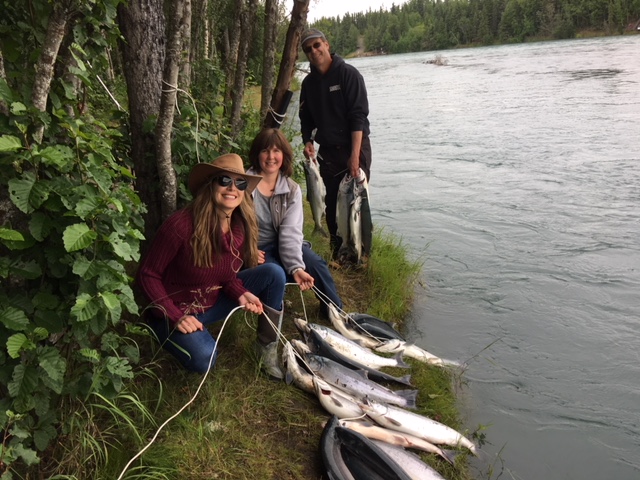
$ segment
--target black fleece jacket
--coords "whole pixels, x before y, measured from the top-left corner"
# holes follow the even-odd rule
[[[299,114],[303,143],[311,140],[313,130],[317,128],[315,141],[322,146],[340,146],[349,147],[351,143],[351,131],[362,131],[365,137],[369,135],[368,102],[366,89],[363,77],[355,67],[346,63],[337,54],[332,54],[332,63],[326,74],[322,75],[315,67],[311,66],[311,73],[304,78],[301,89]]]

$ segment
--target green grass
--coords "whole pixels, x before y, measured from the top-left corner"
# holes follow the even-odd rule
[[[256,317],[237,311],[222,331],[218,361],[204,382],[195,400],[161,430],[153,443],[148,446],[160,425],[181,409],[195,394],[204,376],[185,372],[171,356],[158,349],[150,338],[137,338],[142,350],[144,366],[140,368],[134,381],[115,399],[92,398],[83,404],[65,406],[63,416],[69,426],[35,472],[25,472],[21,478],[117,479],[125,466],[137,453],[146,448],[143,454],[132,463],[122,478],[131,479],[301,479],[321,479],[324,471],[319,449],[322,425],[329,418],[315,397],[283,382],[272,382],[260,374],[253,351]],[[367,268],[335,269],[333,273],[347,311],[368,313],[401,324],[411,306],[414,283],[422,267],[422,261],[408,261],[408,253],[401,241],[381,230],[375,231],[373,250]],[[419,412],[459,429],[460,421],[456,408],[453,376],[446,370],[407,359],[411,365],[412,381],[419,390],[418,401]],[[300,338],[291,319],[306,316],[310,322],[325,323],[317,317],[318,300],[309,292],[303,294],[288,286],[283,333],[288,338]],[[464,451],[455,468],[432,455],[423,454],[423,458],[450,480],[470,479]],[[328,256],[328,239],[311,234],[312,225],[308,224],[305,232],[319,255]],[[221,324],[211,330],[217,336]]]

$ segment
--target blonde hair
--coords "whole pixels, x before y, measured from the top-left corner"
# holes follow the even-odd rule
[[[200,188],[195,198],[187,207],[192,214],[194,229],[190,242],[193,251],[194,265],[198,267],[209,268],[214,266],[217,255],[222,251],[222,228],[220,220],[216,212],[215,189],[217,184],[214,177]],[[239,259],[244,267],[255,267],[258,263],[258,226],[253,205],[252,196],[245,193],[239,206],[233,210],[230,221],[232,225],[240,221],[244,228],[245,236],[242,251],[238,253]]]

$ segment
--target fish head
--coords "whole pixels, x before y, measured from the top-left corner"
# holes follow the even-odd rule
[[[289,343],[299,354],[304,355],[305,355],[312,352],[309,346],[305,343],[301,341],[296,339],[292,339]]]
[[[305,357],[307,366],[309,367],[312,372],[316,372],[320,371],[323,367],[324,366],[324,362],[320,356],[313,354],[307,354]]]
[[[309,333],[310,329],[308,323],[308,322],[301,318],[294,318],[293,320],[294,324],[299,331],[304,334]]]
[[[313,332],[317,334],[320,338],[326,339],[329,334],[327,327],[318,324],[312,323],[308,323],[307,326],[309,330],[309,332]]]

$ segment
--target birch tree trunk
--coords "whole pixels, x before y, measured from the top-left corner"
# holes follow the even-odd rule
[[[180,65],[180,88],[186,91],[190,91],[191,79],[191,52],[193,48],[192,43],[192,15],[193,5],[192,0],[184,0],[184,4],[182,17],[183,19],[181,23],[182,27],[180,32],[182,45],[181,50],[181,54],[179,59]]]
[[[131,142],[131,154],[137,179],[136,186],[142,200],[146,205],[148,210],[145,216],[145,238],[151,240],[162,221],[162,201],[159,189],[159,175],[155,155],[155,144],[153,134],[144,124],[158,114],[160,107],[164,58],[165,34],[165,24],[162,0],[131,0],[126,4],[120,4],[118,8],[118,21],[124,40],[121,44],[124,74],[127,85]]]
[[[282,103],[290,87],[291,82],[295,69],[302,32],[305,27],[310,0],[294,0],[294,5],[291,14],[291,18],[287,33],[281,62],[275,88],[271,100],[271,107],[274,111],[282,113]],[[278,127],[280,119],[277,119],[272,115],[268,113],[264,120],[264,127]]]
[[[266,117],[268,109],[270,105],[272,91],[274,83],[274,79],[275,67],[274,63],[276,47],[277,24],[278,0],[266,0],[265,5],[265,17],[263,47],[262,77],[260,118],[262,119]]]
[[[241,14],[241,33],[240,37],[242,41],[238,54],[238,59],[236,67],[231,99],[232,105],[230,121],[231,127],[231,138],[236,139],[241,128],[241,116],[245,87],[246,72],[250,46],[252,40],[258,3],[258,0],[249,0],[247,5]]]
[[[53,2],[52,8],[52,12],[49,18],[46,35],[39,58],[35,66],[36,72],[32,92],[32,102],[35,108],[41,112],[45,112],[51,84],[54,73],[54,68],[60,47],[64,38],[67,22],[67,18],[70,2],[66,1],[62,2]],[[42,139],[44,130],[44,125],[39,125],[34,132],[33,137],[36,142],[40,143]]]
[[[156,162],[158,170],[160,191],[159,196],[161,203],[161,219],[165,219],[175,211],[177,199],[177,182],[172,160],[171,138],[176,101],[182,48],[181,47],[184,31],[185,7],[189,0],[173,0],[171,4],[169,34],[166,51],[160,109],[156,126]]]
[[[225,57],[225,62],[226,66],[225,73],[225,84],[226,86],[224,98],[224,105],[229,119],[232,118],[231,108],[232,100],[232,87],[235,83],[238,60],[238,54],[241,35],[241,31],[242,25],[241,20],[244,10],[245,0],[235,0],[235,15],[232,28],[225,31],[228,36],[228,45]]]

